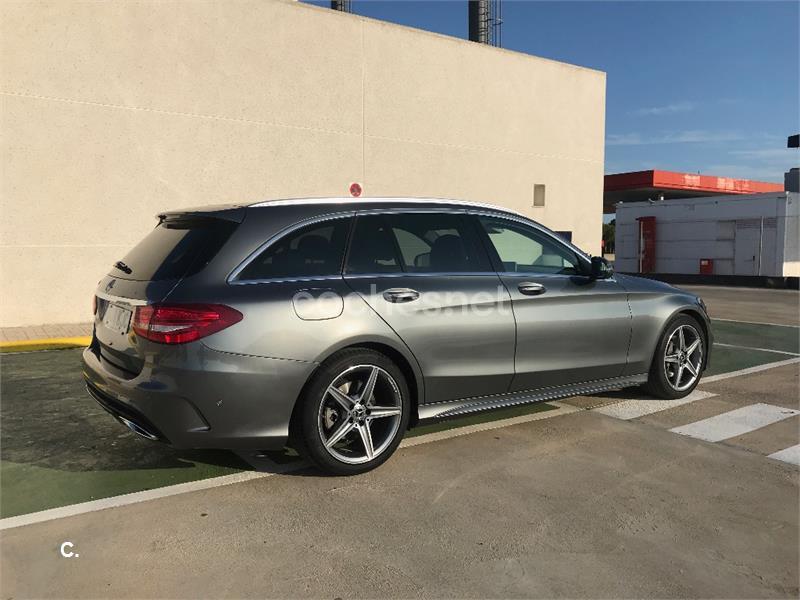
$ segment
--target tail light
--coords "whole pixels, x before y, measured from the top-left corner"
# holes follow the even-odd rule
[[[213,304],[156,304],[137,307],[133,319],[133,329],[137,335],[154,342],[166,344],[180,344],[194,341],[222,330],[242,320],[244,315],[229,306]]]

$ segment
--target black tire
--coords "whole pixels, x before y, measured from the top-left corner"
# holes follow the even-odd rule
[[[295,448],[320,469],[328,473],[340,475],[352,475],[362,473],[378,467],[392,455],[400,443],[408,427],[411,409],[410,396],[407,383],[400,369],[383,354],[367,348],[352,348],[338,352],[323,363],[306,386],[299,401],[294,428]],[[378,405],[391,399],[391,406],[399,406],[401,412],[399,416],[390,416],[385,419],[369,416],[369,407],[363,406],[366,417],[353,416],[337,403],[328,390],[333,383],[350,372],[354,382],[343,383],[349,392],[354,385],[360,385],[362,376],[368,378],[372,367],[378,367],[373,397]],[[374,428],[384,428],[381,451],[371,459],[367,460],[366,442],[360,428],[366,426],[368,433],[373,427],[373,433],[369,435],[369,443],[373,442]],[[339,427],[344,427],[349,421],[355,427],[329,450],[326,446],[323,436],[336,433]],[[364,461],[353,464],[343,459]],[[346,453],[352,445],[352,456]],[[342,459],[338,458],[334,454],[342,455]],[[360,401],[351,406],[356,408]],[[326,428],[330,419],[330,429]]]
[[[694,318],[686,314],[680,314],[670,321],[662,334],[655,351],[647,383],[643,386],[646,392],[653,396],[663,399],[677,399],[685,397],[693,391],[699,382],[707,360],[708,352],[706,347],[707,341],[704,331],[699,322]],[[672,364],[668,368],[665,362],[667,351],[667,347],[673,337],[680,328],[690,328],[690,330],[684,329],[684,333],[691,335],[692,330],[698,334],[700,352],[699,357],[694,350],[689,357],[684,359],[679,365],[685,365],[687,361],[692,361],[690,365],[698,371],[697,375],[690,384],[688,380],[693,375],[687,370],[686,380],[687,386],[677,390],[672,380],[668,378],[667,369],[673,369]],[[675,377],[676,370],[671,370],[671,377]],[[678,375],[678,381],[685,381]],[[699,359],[699,367],[694,361]],[[686,353],[678,352],[679,356]],[[676,356],[672,352],[669,356]]]

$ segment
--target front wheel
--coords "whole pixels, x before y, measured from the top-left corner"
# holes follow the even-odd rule
[[[340,352],[322,365],[308,386],[301,401],[299,420],[302,449],[309,459],[324,471],[344,475],[361,473],[379,466],[396,450],[409,423],[410,405],[408,387],[402,373],[393,362],[380,353],[367,349],[352,349]]]
[[[665,399],[674,399],[683,398],[693,391],[699,382],[705,363],[705,340],[699,323],[693,318],[687,315],[680,315],[671,321],[665,330],[657,347],[645,389],[654,396]]]

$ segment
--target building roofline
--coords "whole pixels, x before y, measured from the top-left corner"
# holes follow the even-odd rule
[[[357,19],[361,21],[400,29],[446,40],[456,43],[465,44],[472,48],[482,48],[490,52],[496,52],[508,54],[513,56],[529,58],[548,63],[584,71],[598,75],[605,79],[608,75],[605,71],[598,69],[545,57],[516,50],[477,43],[467,39],[407,25],[348,12],[331,10],[325,7],[292,0],[279,0],[285,3],[307,10],[328,11],[336,14],[340,18],[346,18]]]
[[[734,178],[659,170],[639,171],[604,175],[604,192],[632,190],[643,188],[649,188],[703,192],[719,194],[743,194],[762,193],[783,191],[783,183],[776,183]]]

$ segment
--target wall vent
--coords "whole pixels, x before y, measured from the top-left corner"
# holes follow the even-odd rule
[[[545,206],[545,184],[534,184],[533,195],[533,207],[541,207]]]

